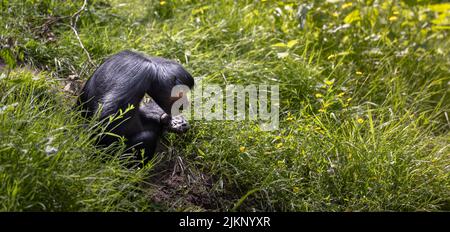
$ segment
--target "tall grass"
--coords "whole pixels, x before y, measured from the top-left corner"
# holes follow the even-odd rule
[[[449,4],[438,1],[421,1],[415,4],[408,1],[316,1],[312,3],[292,1],[113,1],[92,1],[81,15],[77,25],[81,40],[97,66],[108,55],[123,49],[132,49],[177,60],[205,84],[278,84],[280,88],[280,130],[270,132],[261,131],[258,124],[252,122],[192,121],[192,129],[180,139],[174,135],[168,136],[168,144],[193,172],[211,177],[212,185],[208,189],[216,210],[267,211],[434,211],[450,209],[449,88],[450,79],[448,21],[450,17]],[[41,210],[137,210],[153,209],[145,193],[156,190],[138,184],[151,168],[135,171],[122,168],[115,161],[99,162],[92,154],[115,155],[117,150],[98,150],[88,138],[91,132],[80,127],[74,113],[55,88],[43,83],[72,76],[86,80],[96,66],[89,63],[70,27],[70,16],[81,7],[81,1],[63,2],[49,1],[3,1],[1,28],[14,28],[10,30],[1,29],[2,60],[11,67],[25,63],[46,71],[46,81],[11,81],[31,76],[26,72],[14,72],[1,80],[4,89],[2,103],[2,152],[9,154],[1,157],[0,170],[6,181],[2,184],[4,210],[26,210],[28,205]],[[159,210],[190,210],[184,205],[166,201]],[[176,197],[190,197],[192,189],[180,188],[176,190]],[[37,188],[42,181],[46,187],[33,195],[28,189]],[[57,153],[48,155],[45,147],[56,147]],[[56,198],[54,192],[63,192],[71,197]],[[30,175],[23,168],[24,164],[38,174]],[[13,86],[26,89],[20,91],[7,92]],[[35,155],[40,161],[24,162]],[[41,85],[39,94],[35,92],[36,85]],[[46,207],[35,206],[40,202]]]
[[[124,210],[135,211],[145,210],[148,206],[145,192],[139,187],[144,180],[145,172],[149,167],[138,171],[126,168],[117,153],[102,149],[95,148],[92,133],[86,127],[78,113],[67,106],[61,93],[55,92],[52,79],[47,79],[45,73],[37,74],[27,70],[19,70],[3,75],[0,85],[0,97],[2,106],[0,110],[0,134],[1,138],[0,153],[0,211],[78,211],[120,211]]]

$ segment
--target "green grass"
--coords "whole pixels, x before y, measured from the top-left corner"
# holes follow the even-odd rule
[[[392,4],[381,1],[315,1],[303,20],[296,13],[303,4],[296,1],[120,1],[91,1],[76,23],[80,38],[93,60],[91,64],[70,27],[70,17],[82,6],[82,1],[1,1],[0,37],[1,59],[4,64],[0,80],[0,210],[107,211],[153,210],[170,211],[215,210],[262,211],[450,211],[450,123],[449,119],[450,51],[450,4],[437,1],[398,1]],[[161,162],[141,169],[127,169],[120,157],[120,149],[99,149],[94,146],[91,131],[72,108],[74,96],[61,91],[59,81],[71,78],[86,80],[105,57],[124,49],[132,49],[177,60],[205,84],[278,84],[280,88],[280,130],[263,132],[255,122],[191,121],[192,129],[180,138],[174,135],[167,136],[170,149],[159,156]],[[150,181],[157,170],[167,167],[168,171],[179,166],[177,174],[183,181],[174,185]],[[170,188],[168,196],[159,203],[152,196],[159,191],[161,185]],[[198,200],[189,200],[199,194],[199,188],[205,188]]]
[[[149,206],[143,190],[139,188],[140,183],[145,180],[145,169],[135,171],[125,168],[119,160],[120,156],[116,155],[111,159],[106,159],[107,156],[115,154],[107,149],[102,150],[96,149],[93,145],[93,139],[87,129],[83,128],[83,123],[77,113],[60,100],[66,97],[54,90],[54,81],[47,79],[45,73],[34,74],[28,70],[18,70],[3,76],[0,85],[2,104],[0,116],[1,120],[0,131],[2,140],[0,152],[1,173],[0,178],[0,210],[5,211],[18,211],[23,210],[42,211],[65,211],[88,210],[102,211],[117,210],[144,210]]]

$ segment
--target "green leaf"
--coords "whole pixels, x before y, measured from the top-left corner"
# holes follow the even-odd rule
[[[450,11],[450,3],[442,3],[438,4],[434,4],[429,6],[429,9],[435,12],[443,12]]]
[[[253,189],[249,191],[237,201],[231,211],[236,211],[243,202],[252,194],[258,191],[260,191],[260,189],[256,188],[254,189]]]
[[[434,24],[437,25],[443,25],[450,24],[450,17],[446,17],[448,16],[445,14],[440,14],[438,17],[430,21]]]
[[[344,22],[349,24],[355,21],[357,21],[361,20],[360,13],[360,11],[359,10],[355,10],[350,13],[344,18]]]
[[[12,52],[8,49],[2,49],[4,50],[0,50],[0,58],[4,60],[4,61],[10,69],[14,68],[16,66],[16,62]]]
[[[207,5],[196,9],[194,9],[192,11],[192,15],[195,15],[201,13],[199,14],[204,14],[205,11],[211,7],[212,6]]]
[[[277,43],[270,46],[275,47],[283,47],[283,48],[288,46],[284,43],[280,42],[281,43]]]
[[[440,25],[436,26],[432,26],[432,30],[450,30],[450,26]]]
[[[374,27],[377,21],[379,16],[379,12],[377,8],[372,8],[368,10],[368,18],[372,27]]]
[[[201,157],[205,157],[206,155],[202,150],[198,148],[199,149],[197,149],[200,154]]]
[[[298,43],[298,40],[292,40],[288,42],[287,45],[288,48],[292,48],[294,46]]]

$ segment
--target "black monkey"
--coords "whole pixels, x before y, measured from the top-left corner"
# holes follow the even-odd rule
[[[188,125],[185,119],[179,116],[171,117],[171,107],[174,102],[184,96],[171,97],[172,88],[177,85],[184,85],[193,88],[195,79],[179,64],[173,61],[157,57],[150,57],[143,54],[131,51],[123,51],[110,57],[101,64],[86,83],[78,100],[84,116],[88,118],[98,113],[101,120],[115,114],[121,109],[123,113],[131,104],[135,108],[127,112],[121,120],[115,121],[107,127],[108,131],[126,138],[127,146],[145,150],[146,157],[150,157],[154,154],[156,146],[162,133],[166,129],[173,132],[181,133],[187,130]],[[101,139],[100,144],[108,145],[117,140],[112,136],[105,136]],[[143,98],[146,93],[154,100],[150,103],[140,104]]]

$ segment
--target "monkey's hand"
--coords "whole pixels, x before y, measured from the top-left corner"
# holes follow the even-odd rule
[[[168,126],[167,130],[170,132],[179,133],[177,134],[185,133],[190,127],[187,120],[181,115],[177,115],[172,117]]]
[[[158,123],[164,125],[168,125],[170,121],[171,117],[162,110],[159,105],[152,101],[153,102],[142,104],[139,108],[139,114],[144,122],[149,121]]]

